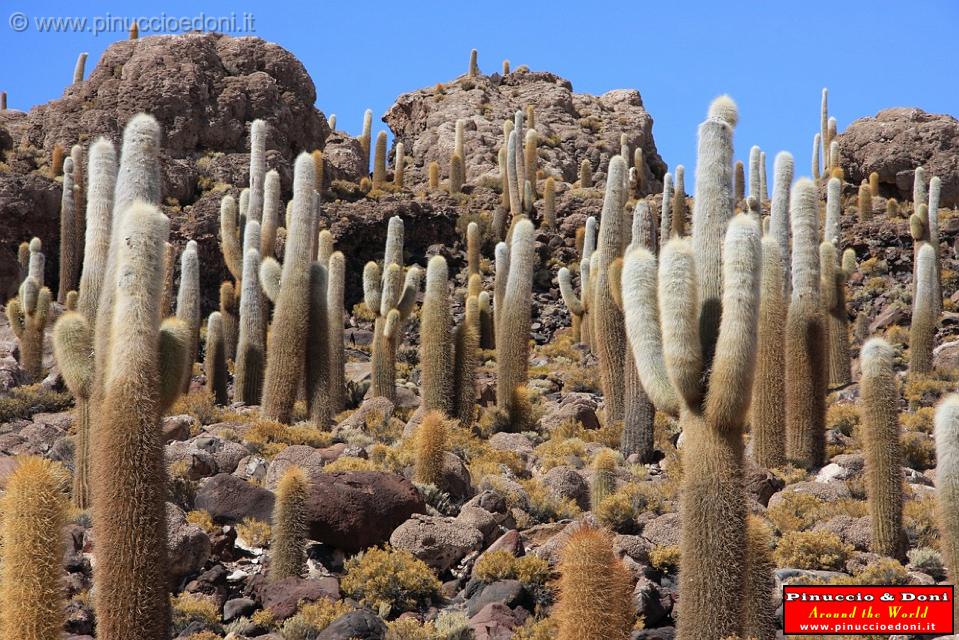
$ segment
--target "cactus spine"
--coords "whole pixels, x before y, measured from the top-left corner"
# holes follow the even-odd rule
[[[898,415],[898,390],[894,366],[895,354],[891,346],[880,338],[873,338],[863,346],[861,355],[862,373],[860,384],[860,409],[862,417],[861,432],[863,436],[867,493],[869,501],[872,527],[870,550],[881,555],[904,559],[906,548],[902,522],[902,496],[903,490]]]
[[[251,145],[250,162],[250,173],[249,200],[247,208],[247,220],[261,222],[263,216],[265,199],[265,184],[266,162],[265,156],[266,136],[266,124],[263,120],[257,119],[252,122],[250,128],[250,141]]]
[[[51,640],[61,637],[64,620],[63,607],[63,529],[66,517],[66,509],[61,491],[62,477],[56,463],[37,457],[21,457],[17,467],[7,482],[1,503],[4,516],[2,526],[2,568],[0,572],[0,592],[4,605],[0,613],[0,636],[6,639]]]
[[[828,374],[825,363],[825,329],[820,298],[820,265],[818,235],[818,198],[814,183],[808,179],[801,179],[793,187],[790,207],[793,244],[792,263],[792,295],[787,314],[785,342],[786,352],[785,382],[786,386],[786,408],[787,458],[806,469],[821,466],[824,457],[825,395]]]
[[[63,167],[63,179],[60,218],[60,250],[59,283],[57,301],[62,304],[68,292],[76,289],[79,269],[79,258],[77,240],[78,236],[74,182],[74,163],[72,158],[66,158]]]
[[[538,135],[535,129],[531,128],[526,131],[524,150],[525,172],[526,179],[531,186],[534,198],[536,194],[537,166],[538,158],[537,154],[538,140]],[[532,202],[527,200],[526,205],[527,209],[531,208]]]
[[[192,367],[197,358],[200,324],[199,263],[197,244],[193,241],[189,241],[181,256],[181,265],[180,284],[177,298],[176,317],[186,325],[191,335],[189,358],[183,374],[183,391],[188,392],[192,373]]]
[[[513,395],[517,387],[524,386],[528,380],[528,362],[532,288],[535,255],[534,246],[534,229],[532,223],[525,217],[516,221],[504,266],[498,258],[496,276],[497,299],[502,301],[496,304],[495,340],[497,376],[497,406],[509,413],[513,403]],[[501,248],[507,246],[502,242],[497,248],[497,259]]]
[[[517,165],[517,155],[516,151],[517,145],[517,132],[514,130],[509,133],[507,139],[507,154],[506,165],[510,212],[513,217],[520,215],[523,209]]]
[[[380,190],[386,181],[386,157],[387,135],[385,131],[380,131],[377,135],[375,147],[372,181],[373,189]]]
[[[259,404],[262,392],[265,361],[266,311],[258,276],[260,265],[260,255],[255,249],[249,249],[244,257],[239,310],[239,329],[234,380],[234,399],[248,405]]]
[[[274,169],[265,173],[264,188],[263,213],[261,224],[260,245],[259,249],[261,256],[272,258],[275,254],[276,240],[282,206],[279,175]]]
[[[327,304],[329,339],[329,402],[331,410],[334,415],[342,411],[345,407],[345,371],[344,334],[343,313],[345,289],[345,258],[341,252],[337,251],[330,256],[327,269],[328,276]]]
[[[103,282],[104,272],[110,245],[112,207],[117,175],[116,155],[113,145],[107,140],[101,137],[89,149],[85,240],[84,259],[79,288],[78,310],[91,325],[94,321],[99,297]]]
[[[915,268],[915,287],[910,335],[910,372],[914,374],[919,373],[929,373],[932,369],[933,360],[932,356],[937,319],[937,314],[934,297],[935,285],[935,252],[931,244],[924,242],[919,250]]]
[[[263,393],[262,410],[265,417],[284,423],[290,419],[304,365],[304,356],[310,300],[310,262],[313,240],[311,235],[315,181],[315,167],[309,154],[301,153],[295,163],[292,213],[281,276],[269,338]]]
[[[922,203],[927,202],[928,194],[928,188],[925,169],[919,165],[914,171],[913,194],[913,203],[916,208]]]
[[[272,554],[269,577],[272,582],[290,577],[302,577],[305,570],[306,560],[305,545],[308,532],[306,513],[308,499],[309,482],[306,474],[301,468],[294,466],[285,472],[277,486],[276,501],[273,513],[273,536],[271,544]]]
[[[753,457],[756,463],[767,468],[784,466],[785,462],[784,378],[784,358],[783,343],[786,308],[784,280],[784,266],[778,238],[770,234],[762,239],[763,254],[756,365],[752,396],[751,416]]]
[[[439,166],[436,161],[432,161],[428,166],[428,185],[430,190],[435,192],[439,187]]]
[[[224,405],[228,404],[226,359],[223,323],[221,312],[212,312],[208,318],[204,366],[206,378],[206,385],[208,393],[213,396],[214,402],[219,405]]]
[[[828,378],[830,387],[842,387],[851,383],[851,375],[848,334],[848,315],[845,298],[845,285],[849,274],[840,266],[836,246],[831,242],[825,241],[820,246],[821,295],[825,314],[826,334],[828,349]]]
[[[421,311],[421,338],[420,351],[421,373],[421,392],[423,408],[427,411],[435,410],[447,415],[451,414],[451,372],[452,356],[451,333],[452,317],[448,292],[448,269],[445,259],[441,256],[433,256],[427,265],[425,293]]]
[[[959,576],[959,395],[951,394],[941,401],[936,410],[934,433],[936,445],[936,487],[938,502],[939,525],[942,536],[940,546],[945,564],[949,569],[950,581],[955,582]],[[954,615],[959,613],[959,604],[954,604]]]
[[[625,161],[621,156],[614,156],[610,161],[597,247],[598,261],[597,270],[589,275],[595,279],[592,303],[595,327],[594,341],[598,358],[606,408],[607,420],[622,420],[624,415],[624,378],[626,339],[622,313],[614,301],[613,292],[614,283],[609,279],[609,266],[623,254],[623,208],[625,204],[624,177],[626,172]]]

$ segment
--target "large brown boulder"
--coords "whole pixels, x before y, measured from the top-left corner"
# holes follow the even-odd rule
[[[410,481],[396,474],[384,472],[337,472],[312,474],[310,496],[307,509],[307,518],[310,539],[326,543],[350,554],[387,541],[394,530],[414,513],[426,513],[425,502]]]
[[[612,90],[600,96],[574,93],[570,82],[552,73],[517,70],[504,77],[497,73],[469,78],[464,77],[400,96],[383,118],[395,134],[395,142],[405,143],[409,165],[407,172],[409,185],[426,182],[428,165],[432,161],[439,162],[442,178],[448,177],[451,154],[453,150],[456,119],[466,119],[464,136],[467,182],[499,180],[498,153],[503,143],[503,122],[530,105],[534,108],[535,127],[540,137],[538,152],[539,166],[545,174],[569,183],[576,182],[581,161],[588,158],[596,180],[603,182],[609,159],[620,152],[620,134],[627,133],[630,149],[643,148],[647,165],[647,192],[660,192],[666,165],[658,154],[652,134],[653,119],[645,109],[639,92],[632,89]]]
[[[918,108],[891,108],[853,122],[838,137],[842,165],[848,182],[857,184],[874,172],[879,174],[881,195],[911,201],[915,167],[922,166],[926,171],[927,179],[937,175],[942,180],[941,206],[953,207],[959,204],[959,122],[954,116],[943,114],[930,114]]]

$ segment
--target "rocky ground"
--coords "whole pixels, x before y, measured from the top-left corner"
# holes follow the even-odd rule
[[[168,542],[176,637],[209,640],[216,638],[332,639],[552,638],[557,553],[574,528],[591,521],[615,531],[615,548],[635,579],[636,638],[672,639],[681,523],[677,514],[682,445],[676,424],[660,415],[656,424],[657,463],[619,460],[615,493],[595,506],[591,501],[592,463],[599,452],[619,446],[617,426],[605,422],[595,357],[569,337],[569,319],[554,278],[558,267],[576,262],[575,231],[601,208],[602,189],[576,185],[578,162],[589,158],[599,185],[624,129],[647,154],[646,194],[656,210],[665,165],[656,153],[651,118],[636,91],[615,91],[596,97],[573,93],[568,81],[548,73],[523,71],[456,80],[401,96],[384,118],[413,159],[407,191],[365,194],[357,184],[366,173],[358,140],[328,127],[309,76],[287,51],[254,38],[191,35],[115,43],[88,79],[66,90],[64,97],[26,113],[0,112],[0,216],[7,223],[0,242],[0,286],[14,284],[17,243],[38,234],[48,247],[47,274],[55,274],[60,183],[47,175],[50,150],[106,134],[116,139],[124,121],[141,109],[156,115],[164,129],[164,184],[177,241],[199,241],[206,313],[214,308],[217,286],[226,275],[217,240],[219,198],[248,182],[247,121],[264,117],[271,128],[267,165],[279,170],[288,195],[291,159],[302,149],[323,148],[328,162],[324,219],[348,259],[349,309],[359,300],[361,265],[381,254],[388,217],[404,218],[409,262],[442,253],[455,273],[465,264],[463,237],[468,220],[484,223],[484,283],[492,290],[490,222],[500,199],[495,166],[503,118],[534,103],[537,129],[551,142],[541,147],[540,168],[558,179],[557,230],[538,232],[530,371],[535,427],[521,433],[494,433],[493,352],[485,352],[479,375],[479,426],[471,431],[451,423],[441,483],[428,487],[413,483],[413,415],[418,404],[418,318],[411,321],[398,357],[401,392],[397,402],[362,398],[369,375],[370,324],[360,306],[346,318],[350,406],[330,432],[262,420],[255,407],[212,405],[198,368],[191,390],[162,421],[170,483]],[[945,579],[934,512],[932,405],[959,382],[959,269],[953,247],[959,235],[959,215],[940,211],[944,311],[937,336],[936,375],[902,378],[901,419],[909,553],[904,563],[870,554],[856,383],[829,394],[828,465],[816,471],[748,468],[747,482],[751,511],[762,517],[774,535],[777,580],[932,584]],[[920,163],[943,179],[943,205],[954,206],[958,180],[956,120],[898,108],[855,123],[839,137],[848,184],[841,243],[856,250],[859,266],[846,291],[855,356],[865,337],[883,334],[896,348],[904,370],[909,335],[913,250],[908,221],[911,202],[887,215],[885,198],[911,194],[911,168]],[[46,456],[72,467],[72,402],[48,353],[48,378],[31,386],[15,362],[16,342],[4,320],[0,323],[0,489],[22,453]],[[310,481],[308,576],[268,583],[271,518],[277,481],[292,464],[306,469]],[[77,512],[67,530],[68,635],[75,640],[95,634],[90,595],[94,535],[87,513]],[[447,167],[456,118],[467,118],[467,188],[457,196],[425,188],[425,168],[432,159]],[[883,197],[874,197],[872,217],[859,213],[854,195],[859,178],[879,171]]]

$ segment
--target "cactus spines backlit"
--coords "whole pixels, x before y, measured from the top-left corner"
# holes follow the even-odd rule
[[[84,259],[79,291],[78,310],[92,326],[94,322],[110,245],[113,201],[117,175],[116,153],[112,144],[104,138],[100,138],[89,148],[86,219]]]
[[[345,258],[341,252],[335,251],[328,260],[327,304],[329,339],[329,402],[331,410],[334,415],[343,410],[345,406],[345,371],[344,334],[343,313],[345,290]]]
[[[467,227],[466,240],[467,238],[467,273],[470,277],[474,274],[479,274],[480,266],[480,248],[481,242],[479,225],[475,222],[470,222]]]
[[[724,94],[714,99],[709,106],[707,116],[708,119],[716,119],[724,122],[730,127],[734,129],[738,123],[739,116],[738,107],[734,100],[728,95]]]
[[[28,273],[30,254],[29,242],[24,241],[19,244],[18,249],[18,281],[22,282],[27,277]]]
[[[270,581],[276,581],[291,577],[302,577],[306,568],[306,538],[308,534],[308,527],[306,513],[309,496],[309,480],[303,469],[293,466],[284,473],[277,486],[275,504],[273,513],[271,549],[272,553],[269,575]]]
[[[568,268],[562,267],[558,273],[558,281],[561,295],[572,317],[572,328],[574,340],[578,342],[582,342],[582,332],[583,322],[586,312],[586,304],[576,294],[573,287],[571,273]]]
[[[920,203],[924,203],[927,202],[928,194],[928,188],[925,170],[921,165],[914,170],[913,195],[913,201],[914,207],[918,207]]]
[[[785,464],[784,373],[783,331],[786,315],[786,303],[784,283],[784,265],[778,239],[768,234],[762,241],[763,254],[756,366],[752,397],[751,416],[753,457],[756,463],[767,468],[779,467]]]
[[[199,261],[197,247],[195,241],[190,241],[181,255],[181,263],[180,284],[177,298],[176,317],[185,323],[191,333],[190,351],[188,363],[184,373],[184,392],[188,391],[192,372],[192,365],[197,359],[200,324]]]
[[[941,533],[940,547],[945,565],[949,568],[949,578],[953,583],[959,576],[959,394],[951,394],[941,401],[936,410],[934,432],[936,447],[936,489],[938,504],[938,520]],[[959,611],[959,604],[954,604],[954,613]]]
[[[164,640],[169,636],[170,618],[167,576],[166,487],[162,437],[158,426],[163,386],[180,387],[182,367],[161,371],[162,359],[158,360],[158,343],[162,350],[159,305],[163,273],[163,247],[169,233],[169,220],[156,207],[137,202],[126,210],[116,236],[116,280],[113,312],[108,331],[109,355],[104,359],[107,367],[102,376],[103,396],[98,408],[98,426],[93,432],[92,450],[97,452],[91,469],[93,516],[97,526],[96,572],[94,576],[94,604],[97,616],[97,636],[106,640],[144,639]]]
[[[767,183],[766,162],[766,153],[761,151],[760,153],[759,180],[760,204],[769,200]]]
[[[224,405],[228,404],[226,359],[222,315],[218,312],[212,312],[208,319],[204,364],[206,379],[207,392],[214,398],[214,402],[219,405]]]
[[[760,156],[761,152],[759,147],[754,145],[750,150],[749,159],[749,191],[748,196],[754,198],[759,202],[760,194]]]
[[[823,309],[825,313],[825,320],[828,349],[828,378],[830,387],[842,387],[851,383],[851,375],[848,334],[848,317],[845,298],[845,285],[849,274],[840,268],[836,247],[833,243],[827,241],[820,244],[821,297]]]
[[[239,308],[239,329],[234,381],[234,400],[250,405],[259,404],[262,390],[265,361],[266,312],[258,278],[260,259],[259,253],[254,249],[249,249],[246,254],[243,265],[242,291]]]
[[[63,560],[64,547],[62,531],[66,518],[66,507],[61,490],[63,470],[56,463],[39,457],[27,456],[20,458],[15,471],[9,476],[0,505],[4,516],[1,529],[3,542],[0,575],[0,592],[4,605],[0,613],[0,636],[6,639],[39,640],[52,640],[60,637],[64,623]]]
[[[414,477],[416,481],[423,484],[438,485],[442,478],[447,436],[443,412],[434,410],[426,414],[416,432]]]
[[[832,140],[829,146],[829,159],[830,167],[834,175],[837,170],[841,170],[840,161],[840,151],[838,141]]]
[[[915,286],[909,345],[911,373],[927,373],[931,371],[933,362],[932,354],[938,314],[935,303],[935,252],[931,244],[924,242],[918,251],[915,269]]]
[[[263,120],[257,119],[250,124],[250,141],[251,145],[250,160],[250,169],[249,200],[246,215],[247,220],[260,222],[263,216],[266,163],[265,154],[267,127]]]
[[[82,52],[78,55],[73,74],[73,85],[83,81],[85,73],[85,67],[88,56],[88,52]]]
[[[789,260],[789,202],[794,170],[794,161],[792,155],[787,152],[779,152],[774,161],[774,181],[772,198],[770,206],[770,235],[775,238],[779,246],[779,256],[785,267],[784,272],[784,289],[787,293],[790,289],[788,264]]]
[[[592,303],[592,310],[595,333],[591,336],[598,356],[608,420],[621,420],[624,414],[624,376],[626,341],[623,314],[614,302],[612,288],[614,284],[610,280],[608,271],[610,266],[623,252],[624,223],[623,208],[625,204],[624,177],[626,171],[625,160],[617,155],[610,160],[597,246],[598,263],[596,272],[591,272],[591,278],[595,279]]]
[[[940,243],[938,214],[941,192],[941,179],[935,175],[929,182],[928,205],[928,212],[927,216],[929,233],[929,241],[936,255],[935,264],[936,275],[935,280],[935,290],[933,296],[937,313],[942,311],[942,296],[941,267],[939,261],[939,251]]]
[[[517,135],[515,130],[509,133],[507,140],[507,158],[506,163],[510,210],[511,215],[514,217],[518,215],[522,212],[522,196],[520,189],[519,177],[516,162]]]
[[[59,282],[57,301],[62,304],[65,300],[67,292],[76,288],[80,257],[77,252],[77,233],[76,206],[74,188],[74,163],[71,158],[67,158],[64,163],[60,218],[60,249]]]
[[[585,159],[580,162],[579,177],[580,187],[585,189],[593,187],[592,172],[592,168],[589,159]]]
[[[386,180],[386,169],[387,135],[385,131],[380,131],[377,135],[375,146],[374,160],[372,178],[373,189],[381,189]]]
[[[448,271],[446,261],[442,256],[433,256],[427,265],[425,294],[421,310],[421,332],[422,338],[420,346],[421,380],[420,384],[423,408],[427,411],[435,410],[450,415],[452,347],[452,338],[451,333],[452,317],[448,292]]]
[[[685,236],[685,223],[687,211],[686,203],[684,174],[685,172],[683,165],[677,165],[674,178],[673,202],[671,214],[672,235],[679,237]]]
[[[55,143],[51,153],[51,159],[49,171],[49,175],[50,179],[54,179],[62,173],[63,169],[63,165],[66,157],[64,148],[60,143]]]
[[[508,411],[512,404],[512,396],[515,389],[528,382],[528,361],[533,277],[535,257],[533,224],[526,218],[521,218],[514,224],[505,272],[497,268],[496,285],[498,290],[502,288],[502,303],[497,305],[496,332],[497,406]]]
[[[626,640],[633,625],[635,615],[632,600],[632,579],[629,572],[614,552],[612,535],[585,523],[572,533],[563,549],[559,565],[559,595],[553,614],[558,622],[557,640]]]
[[[825,327],[820,301],[820,266],[818,232],[818,197],[814,183],[808,179],[800,179],[793,187],[790,204],[792,239],[792,296],[787,313],[785,341],[786,366],[785,370],[786,406],[787,459],[806,468],[821,466],[825,452],[825,396],[828,374],[825,356]]]
[[[538,158],[537,155],[538,135],[535,129],[530,128],[526,131],[524,147],[525,177],[532,187],[534,197],[536,193],[537,165]],[[527,209],[531,203],[527,202]]]
[[[864,445],[866,482],[872,526],[870,550],[881,555],[904,559],[906,551],[904,533],[902,529],[902,498],[903,490],[898,415],[898,389],[894,368],[895,352],[887,342],[879,338],[873,338],[864,345],[861,352],[862,374],[860,385],[860,409],[862,423],[859,431]]]
[[[310,262],[312,247],[311,235],[315,170],[310,154],[301,153],[296,161],[294,173],[293,206],[282,271],[269,338],[263,393],[262,410],[265,417],[281,422],[289,421],[303,369],[310,294]]]
[[[879,189],[879,174],[874,171],[869,174],[868,181],[872,196],[880,196]]]

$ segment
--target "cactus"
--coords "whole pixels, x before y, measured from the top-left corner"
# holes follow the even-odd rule
[[[554,230],[557,228],[557,222],[555,208],[555,179],[551,176],[546,178],[544,185],[544,200],[542,226],[547,229]]]
[[[517,110],[514,115],[514,125],[513,130],[515,133],[513,140],[514,162],[516,170],[517,182],[519,193],[521,210],[526,211],[530,203],[526,202],[524,199],[525,184],[529,176],[527,177],[524,147],[526,136],[524,124],[525,119],[522,110]]]
[[[598,358],[608,421],[624,419],[624,380],[626,339],[622,313],[613,300],[613,284],[609,277],[609,267],[615,259],[622,256],[624,231],[623,227],[625,198],[624,188],[625,162],[621,156],[615,156],[610,161],[597,247],[598,261],[597,270],[590,275],[595,279],[592,301],[595,333],[592,335]]]
[[[870,551],[904,560],[907,547],[902,524],[902,498],[903,490],[898,415],[898,393],[896,375],[894,369],[895,354],[893,348],[881,338],[873,338],[864,345],[861,352],[862,374],[860,385],[860,412],[863,420],[860,429],[864,445],[866,485],[871,517],[872,531]]]
[[[106,139],[100,138],[89,149],[85,242],[82,273],[79,288],[78,310],[90,324],[94,322],[110,245],[112,208],[117,175],[116,155],[113,145]]]
[[[321,150],[314,150],[311,154],[314,164],[316,193],[321,196],[322,196],[324,190],[325,170],[325,164],[324,155]]]
[[[468,71],[467,76],[473,78],[477,77],[480,73],[479,70],[477,60],[478,53],[476,49],[472,49],[470,53]]]
[[[480,348],[485,349],[491,349],[495,348],[495,333],[492,304],[489,293],[483,290],[478,297],[479,331]]]
[[[336,131],[336,125],[337,121],[336,114],[330,114],[328,118],[328,125],[331,131]]]
[[[467,232],[466,236],[467,242],[467,275],[471,276],[480,272],[480,256],[481,242],[479,226],[476,222],[470,222],[467,227]]]
[[[386,181],[386,171],[387,135],[385,131],[380,131],[377,135],[375,146],[372,180],[373,189],[380,190]]]
[[[20,366],[32,381],[39,382],[43,376],[43,365],[42,361],[44,333],[51,303],[51,292],[45,287],[41,288],[33,277],[28,277],[21,286],[19,297],[9,301],[6,308],[7,318],[12,330],[19,342],[20,358]]]
[[[858,196],[858,205],[860,221],[866,221],[872,218],[872,195],[870,187],[867,182],[863,182],[859,187]]]
[[[562,267],[558,273],[558,281],[561,295],[572,318],[572,325],[573,339],[577,342],[585,342],[583,335],[584,325],[584,321],[587,317],[588,301],[585,296],[581,300],[576,294],[573,287],[571,273],[568,268]]]
[[[481,329],[480,323],[479,298],[484,292],[476,294],[470,294],[467,299],[464,319],[457,327],[454,334],[453,373],[453,387],[451,399],[451,412],[454,417],[458,418],[462,427],[471,428],[475,420],[476,385],[475,381],[478,356],[477,351],[480,345]],[[474,279],[479,280],[478,274]]]
[[[912,317],[910,329],[910,372],[914,374],[932,372],[934,339],[938,315],[934,301],[935,283],[935,252],[931,244],[923,242],[918,252],[914,273],[915,287],[914,291]]]
[[[250,169],[249,200],[245,219],[261,222],[264,210],[265,198],[266,151],[265,151],[267,131],[266,123],[262,120],[256,119],[250,124]]]
[[[899,207],[897,201],[893,198],[888,198],[886,201],[886,215],[891,218],[898,217],[899,213]]]
[[[842,182],[837,178],[829,178],[827,185],[827,195],[825,216],[823,233],[824,237],[824,241],[829,242],[839,247],[841,239],[841,192]]]
[[[174,268],[176,248],[168,241],[164,247],[164,255],[163,266],[164,270],[163,287],[163,291],[160,305],[162,317],[170,316],[173,312],[174,286]]]
[[[949,569],[949,582],[955,582],[959,577],[959,394],[951,394],[941,401],[936,410],[934,430],[937,463],[935,476],[938,507],[939,532],[941,532],[940,547],[945,564]],[[954,604],[954,615],[959,613],[959,604]]]
[[[58,176],[62,174],[66,155],[64,147],[61,144],[57,143],[53,147],[51,153],[51,160],[49,174],[50,179],[53,180]]]
[[[747,518],[746,583],[746,589],[743,595],[743,630],[742,637],[758,640],[775,640],[777,633],[777,618],[775,614],[774,594],[776,590],[775,570],[776,566],[771,553],[771,534],[765,522],[757,516],[751,515]]]
[[[534,198],[536,194],[537,167],[538,155],[537,157],[538,135],[535,129],[531,128],[526,131],[524,150],[525,174],[527,182],[531,185]],[[531,201],[527,201],[525,206],[529,209],[531,206]]]
[[[389,222],[382,270],[374,261],[366,264],[363,275],[364,300],[368,309],[377,314],[375,320],[372,352],[372,374],[371,395],[396,400],[395,378],[395,364],[396,350],[403,336],[403,324],[413,310],[421,276],[418,268],[410,268],[403,276],[403,242],[404,226],[401,218],[394,216]]]
[[[464,142],[465,132],[465,119],[456,119],[454,126],[454,149],[453,153],[459,155],[465,162],[465,146]]]
[[[840,153],[838,141],[832,139],[829,145],[829,161],[831,169],[834,175],[836,171],[841,169],[840,162]]]
[[[448,292],[448,271],[445,259],[441,256],[433,256],[427,265],[425,293],[421,310],[421,342],[420,347],[421,381],[420,387],[423,407],[426,411],[436,410],[446,415],[451,415],[451,376],[452,354],[451,333],[452,317]]]
[[[786,315],[784,263],[780,249],[779,239],[770,234],[762,239],[763,254],[756,366],[752,395],[751,416],[753,457],[756,463],[767,468],[780,467],[785,464],[785,424],[783,406],[784,390],[784,371],[783,332]]]
[[[590,504],[593,511],[597,510],[604,499],[614,493],[616,489],[616,476],[617,460],[616,456],[611,450],[603,449],[596,456],[593,462],[593,471],[590,486]]]
[[[250,405],[259,404],[262,392],[265,360],[266,310],[258,278],[260,267],[260,257],[258,251],[251,249],[246,252],[243,264],[243,275],[239,309],[239,328],[234,380],[234,400]]]
[[[394,173],[394,186],[398,189],[403,189],[404,185],[405,165],[405,144],[399,141],[395,146]]]
[[[589,159],[583,159],[580,164],[579,177],[580,187],[584,189],[593,187],[592,172],[592,168]]]
[[[790,207],[792,234],[792,295],[788,310],[785,331],[785,361],[787,458],[806,469],[821,466],[825,451],[825,396],[828,374],[825,358],[825,329],[820,297],[820,267],[818,233],[818,197],[814,183],[808,179],[801,179],[793,186]]]
[[[770,206],[770,233],[776,240],[780,248],[779,257],[784,266],[783,286],[786,293],[790,291],[789,249],[789,203],[794,170],[794,161],[792,155],[787,152],[779,152],[774,161],[774,181],[772,198]]]
[[[497,247],[496,289],[497,293],[495,332],[496,363],[497,373],[497,407],[511,414],[514,390],[528,381],[528,361],[533,277],[535,256],[534,245],[534,229],[532,223],[523,216],[514,225],[505,263],[500,259],[501,247],[506,247],[504,242]]]
[[[437,410],[427,411],[416,432],[415,441],[415,453],[414,478],[417,483],[437,486],[442,482],[445,451],[447,446],[447,431],[443,413]]]
[[[824,154],[827,150],[830,142],[829,133],[828,98],[828,88],[823,88],[821,94],[820,125],[820,131]],[[828,157],[824,156],[823,160],[826,167],[828,167]]]
[[[221,249],[226,266],[235,280],[239,281],[241,277],[243,255],[238,224],[238,217],[236,200],[231,196],[227,195],[221,200],[220,217],[220,233]]]
[[[869,174],[868,179],[871,195],[876,196],[880,196],[879,189],[879,174],[874,171]]]
[[[98,637],[107,640],[134,638],[159,640],[169,638],[170,622],[167,575],[167,546],[165,500],[166,484],[159,419],[179,390],[188,348],[188,330],[175,320],[161,328],[159,303],[162,286],[163,247],[169,233],[169,220],[155,206],[136,202],[124,212],[111,249],[118,274],[107,338],[106,370],[96,372],[102,386],[97,429],[93,430],[92,503],[98,543],[95,553],[94,597]]]
[[[659,245],[663,245],[671,238],[673,226],[672,219],[672,210],[674,198],[673,175],[668,172],[664,175],[663,182],[663,191],[661,203]]]
[[[223,320],[220,312],[212,312],[208,318],[204,365],[207,391],[213,398],[216,405],[228,405],[227,376]]]
[[[329,405],[334,416],[345,408],[345,371],[344,334],[343,313],[345,289],[345,258],[341,252],[337,251],[331,254],[327,264],[328,279],[327,300],[328,323],[329,336],[328,340],[329,350]]]
[[[458,154],[454,153],[451,157],[450,164],[449,190],[450,194],[454,194],[461,193],[465,180],[465,168],[463,158]]]
[[[7,103],[8,95],[6,91],[0,91],[0,111],[6,111],[8,107],[7,108]]]
[[[527,104],[526,109],[526,118],[529,129],[535,129],[535,110],[533,104]]]
[[[684,175],[685,171],[683,165],[676,165],[674,180],[673,201],[671,214],[672,222],[672,235],[678,237],[685,235],[685,222],[687,211],[685,193]]]
[[[828,376],[829,386],[835,388],[847,386],[851,381],[851,374],[848,332],[848,315],[845,298],[845,284],[850,274],[840,267],[836,246],[829,241],[820,244],[820,263],[822,304],[825,315],[826,336],[828,347]]]
[[[919,166],[914,171],[913,194],[913,205],[917,208],[919,204],[927,202],[928,196],[928,188],[925,170],[923,167]]]
[[[760,204],[769,200],[767,180],[766,153],[761,151],[760,154],[759,177]]]
[[[507,58],[502,61],[502,67],[501,71],[502,71],[501,75],[505,77],[510,74],[510,62]]]
[[[219,312],[221,316],[222,331],[224,348],[224,359],[236,361],[236,352],[238,337],[238,328],[239,298],[233,283],[226,281],[221,284],[219,292]]]
[[[633,167],[636,172],[636,193],[637,197],[641,197],[647,193],[646,178],[646,171],[647,171],[644,154],[642,147],[638,147],[634,150],[633,157]]]
[[[363,156],[363,173],[365,174],[369,171],[371,144],[372,115],[372,110],[366,109],[364,113],[362,133],[359,138],[361,149]]]
[[[62,304],[68,291],[76,289],[80,257],[77,252],[77,242],[78,232],[76,222],[76,204],[74,198],[74,164],[72,158],[67,158],[63,165],[63,179],[60,218],[60,249],[59,282],[57,301]]]
[[[929,183],[928,206],[928,215],[929,241],[933,249],[936,256],[935,265],[936,272],[935,281],[935,289],[933,297],[937,314],[942,311],[942,296],[941,267],[939,261],[939,250],[940,244],[938,214],[941,190],[941,181],[938,176],[934,176]]]
[[[308,411],[313,424],[322,429],[329,428],[333,415],[330,393],[330,340],[328,301],[328,277],[327,266],[320,262],[314,262],[309,265],[309,294],[306,345],[305,376],[305,387]]]
[[[749,159],[749,191],[748,196],[754,198],[758,201],[760,200],[760,161],[761,151],[759,147],[754,145],[750,150]]]
[[[514,217],[521,214],[522,210],[522,198],[516,162],[517,133],[512,131],[508,134],[506,148],[506,166],[510,213]]]
[[[271,257],[275,255],[276,238],[280,220],[280,214],[283,207],[280,192],[280,180],[278,172],[274,170],[270,170],[265,174],[264,187],[263,214],[261,224],[260,246],[259,250],[262,256]]]
[[[439,165],[436,161],[431,161],[428,167],[428,185],[430,190],[435,192],[439,187],[440,170]]]
[[[570,535],[562,551],[559,566],[558,598],[553,615],[558,623],[557,640],[627,640],[633,625],[635,616],[632,599],[633,581],[630,573],[614,553],[612,534],[584,523]]]
[[[28,274],[30,255],[30,243],[25,241],[18,244],[18,281],[21,282],[27,278]]]
[[[129,30],[128,39],[131,40],[138,40],[139,36],[139,29],[138,22],[134,21],[130,26]]]
[[[310,154],[301,153],[295,163],[292,213],[279,290],[276,297],[273,320],[269,336],[262,402],[262,412],[265,417],[284,423],[289,421],[303,369],[310,300],[310,262],[313,240],[310,233],[312,224],[315,169]]]
[[[814,136],[813,143],[811,165],[811,174],[814,180],[819,180],[821,176],[820,160],[821,146],[821,134],[817,132]]]
[[[744,164],[741,160],[737,160],[734,167],[734,180],[735,200],[737,203],[745,200],[745,171]]]
[[[192,367],[197,358],[200,324],[199,263],[197,244],[193,241],[189,241],[181,256],[180,284],[177,298],[176,311],[176,317],[186,325],[191,334],[189,359],[183,373],[183,389],[184,393],[188,391],[192,374]]]
[[[294,465],[286,471],[277,485],[276,498],[273,514],[271,550],[272,554],[269,575],[270,581],[276,581],[291,577],[302,577],[306,567],[306,555],[305,548],[308,531],[306,513],[309,496],[309,481],[304,470]]]
[[[19,459],[16,469],[7,480],[1,503],[4,516],[2,524],[2,563],[0,571],[0,596],[3,600],[3,607],[0,611],[0,637],[27,640],[50,640],[61,637],[64,621],[63,565],[64,543],[63,529],[66,518],[66,510],[61,489],[64,471],[57,463],[37,457],[27,456]]]

